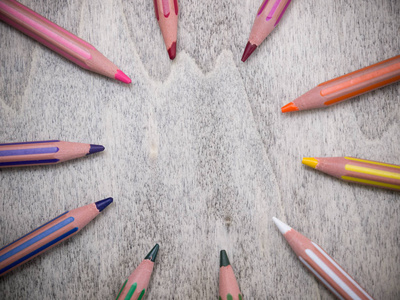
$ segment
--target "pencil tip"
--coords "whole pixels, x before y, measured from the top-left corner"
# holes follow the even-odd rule
[[[249,41],[246,46],[241,60],[243,61],[241,62],[245,62],[248,58],[254,51],[257,47],[257,45],[253,44],[252,45]]]
[[[157,256],[158,250],[159,250],[159,246],[157,243],[147,255],[146,255],[145,259],[152,260],[150,261],[154,262]]]
[[[120,70],[118,69],[116,74],[115,75],[115,79],[120,81],[124,83],[130,84],[131,83],[131,79],[124,73]]]
[[[299,108],[292,102],[291,102],[287,104],[281,108],[282,113],[292,112],[295,111],[299,111]]]
[[[110,197],[96,202],[95,203],[96,206],[99,211],[100,212],[105,209],[105,208],[113,202],[113,198]]]
[[[221,250],[220,253],[220,267],[226,266],[230,265],[230,264],[227,254],[225,250]]]
[[[95,153],[100,152],[105,150],[105,147],[101,145],[90,144],[90,146],[89,153],[86,155],[90,155]]]
[[[174,59],[176,56],[176,42],[173,42],[171,46],[168,50],[168,53],[171,60],[175,60]]]
[[[310,157],[306,157],[302,159],[302,162],[305,166],[306,165],[315,169],[316,168],[318,164],[318,160],[314,158]]]
[[[278,219],[274,217],[273,216],[273,220],[275,224],[278,228],[279,230],[283,235],[291,229],[292,229],[292,228]]]

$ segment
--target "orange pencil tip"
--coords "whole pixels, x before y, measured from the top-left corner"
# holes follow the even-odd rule
[[[245,62],[248,58],[254,51],[257,47],[257,45],[253,44],[252,45],[249,41],[246,46],[241,60],[243,61],[241,62]]]
[[[116,74],[115,75],[115,79],[128,84],[131,83],[131,79],[125,74],[120,70],[118,69]]]
[[[299,108],[292,102],[289,103],[281,108],[282,113],[292,112],[295,111],[299,111]]]
[[[171,60],[173,60],[176,56],[176,42],[173,42],[171,46],[168,50],[168,53]]]

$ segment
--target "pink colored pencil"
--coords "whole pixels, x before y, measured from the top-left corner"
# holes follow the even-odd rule
[[[0,144],[0,168],[13,167],[56,164],[62,162],[96,153],[104,150],[104,147],[100,145],[77,143],[58,141],[60,140],[52,140],[48,141],[42,141],[30,142],[14,143]]]
[[[282,113],[305,110],[311,109],[327,107],[352,98],[396,82],[400,81],[400,55],[399,55],[386,60],[342,76],[320,84],[298,98],[282,107]]]
[[[18,2],[14,0],[0,0],[0,19],[46,46],[66,58],[83,68],[120,81],[126,83],[131,83],[131,79],[127,76],[110,61],[90,44],[57,25]]]
[[[230,264],[227,254],[225,250],[220,250],[220,262],[219,285],[219,300],[242,300],[243,296],[239,288],[236,278],[234,274],[233,269]]]
[[[178,19],[178,0],[153,0],[154,4],[156,18],[157,18],[164,40],[170,59],[173,60],[176,55],[177,29]]]
[[[351,277],[339,266],[337,262],[332,259],[322,248],[299,233],[286,224],[274,217],[273,220],[276,225],[296,254],[309,271],[315,275],[334,295],[340,299],[367,299],[372,300],[372,297]]]
[[[277,26],[286,10],[291,0],[263,0],[263,1],[257,13],[250,35],[248,42],[246,46],[242,57],[242,61],[245,62],[248,58],[254,51],[273,30]]]
[[[16,267],[28,261],[47,250],[76,234],[101,212],[104,209],[114,201],[111,197],[103,200],[66,212],[45,224],[41,226],[24,236],[8,245],[0,249],[0,276],[4,275]]]
[[[331,157],[319,158],[321,157],[313,158],[309,157],[307,158],[303,158],[302,163],[308,166],[330,175],[348,182],[351,182],[378,187],[400,191],[400,166],[386,163],[350,157]]]
[[[149,282],[153,269],[155,259],[156,259],[159,247],[157,243],[124,283],[116,299],[117,300],[138,300],[142,299],[145,293],[148,286]]]

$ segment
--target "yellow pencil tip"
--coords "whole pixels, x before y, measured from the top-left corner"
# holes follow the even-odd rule
[[[307,157],[302,159],[302,163],[306,165],[315,169],[318,163],[318,160],[314,158]]]

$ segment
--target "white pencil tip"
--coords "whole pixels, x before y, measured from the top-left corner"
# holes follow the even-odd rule
[[[278,219],[274,217],[273,216],[273,220],[275,224],[283,235],[291,229],[292,229],[292,228]]]

